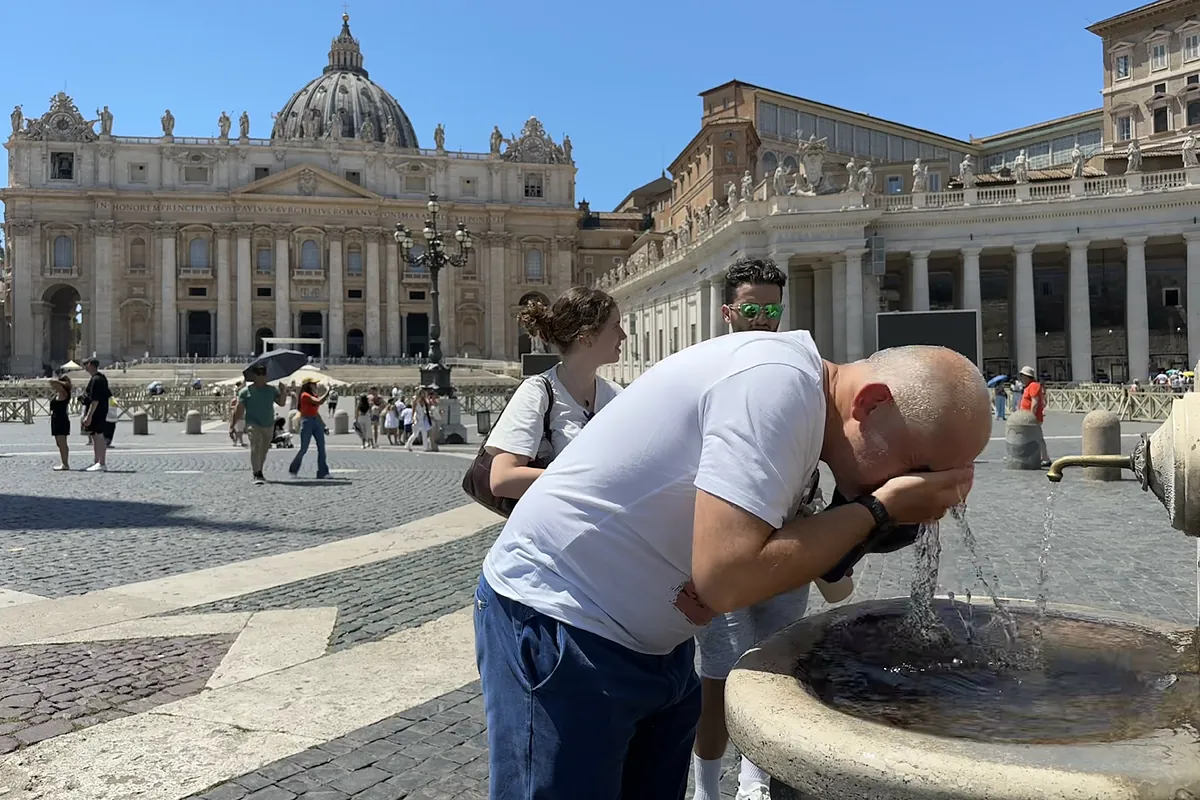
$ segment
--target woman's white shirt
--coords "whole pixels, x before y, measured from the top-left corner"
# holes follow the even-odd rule
[[[540,375],[528,378],[517,388],[486,440],[487,448],[530,458],[557,456],[579,433],[593,414],[577,403],[560,380],[557,366]],[[603,409],[622,389],[618,384],[596,376],[595,413]],[[549,379],[554,395],[554,405],[550,413],[551,444],[547,445],[543,438],[545,413],[550,400],[544,379]]]

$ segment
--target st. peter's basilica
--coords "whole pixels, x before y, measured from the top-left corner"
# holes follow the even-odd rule
[[[396,222],[421,229],[429,194],[438,194],[444,228],[466,223],[476,247],[466,266],[442,277],[442,347],[447,354],[513,359],[522,345],[515,312],[529,296],[554,297],[571,284],[578,217],[574,202],[576,172],[568,136],[556,143],[534,117],[516,135],[479,131],[482,152],[448,152],[443,125],[433,132],[435,148],[421,148],[410,120],[394,97],[370,79],[345,15],[323,71],[294,94],[274,117],[269,139],[252,138],[249,114],[219,113],[217,138],[176,136],[174,115],[165,110],[160,133],[138,136],[115,135],[121,109],[98,108],[95,120],[85,119],[70,96],[59,92],[39,117],[14,108],[9,142],[9,186],[0,192],[5,208],[11,275],[10,372],[26,375],[75,354],[96,353],[104,361],[145,356],[244,356],[259,351],[264,336],[324,338],[328,355],[382,358],[423,353],[428,347],[430,309],[430,275],[403,263],[391,234]],[[78,313],[80,347],[71,346]]]

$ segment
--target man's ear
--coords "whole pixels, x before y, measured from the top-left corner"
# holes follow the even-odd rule
[[[852,418],[861,423],[876,409],[884,405],[892,404],[894,400],[888,385],[881,383],[868,383],[862,387],[854,397],[852,409]]]

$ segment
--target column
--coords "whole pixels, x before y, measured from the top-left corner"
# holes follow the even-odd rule
[[[711,302],[712,298],[710,288],[712,283],[708,280],[704,280],[699,283],[699,295],[698,299],[699,307],[699,335],[700,341],[705,341],[711,338],[712,325]]]
[[[724,304],[724,281],[720,279],[714,279],[710,281],[709,292],[709,338],[715,338],[728,332],[728,326],[723,317],[722,308]]]
[[[505,234],[488,234],[486,278],[490,299],[488,307],[489,325],[489,356],[493,359],[505,359],[507,355],[506,327],[508,323],[509,307],[506,296],[507,282],[507,272],[505,262]]]
[[[176,346],[178,354],[189,358],[192,354],[187,335],[188,327],[188,312],[180,308],[177,312],[177,342]]]
[[[110,221],[92,221],[91,226],[93,233],[94,261],[94,276],[92,298],[93,311],[91,340],[92,346],[104,364],[113,359],[112,333],[114,326],[113,266],[112,261],[112,238],[115,231],[115,224]]]
[[[847,305],[846,288],[846,261],[839,257],[834,260],[831,265],[830,278],[831,302],[832,313],[830,319],[832,338],[832,360],[836,363],[843,363],[847,361],[846,352],[847,330],[844,320]]]
[[[329,275],[328,279],[329,301],[327,354],[338,358],[345,356],[345,336],[346,330],[344,314],[345,291],[344,284],[343,249],[343,229],[339,226],[330,226],[325,229],[329,240]]]
[[[218,320],[217,319],[218,315],[216,310],[210,309],[208,313],[210,318],[209,327],[209,350],[210,356],[215,356],[222,353],[218,353],[215,348],[215,344]]]
[[[980,262],[981,248],[974,247],[962,249],[962,281],[961,308],[978,311],[976,324],[977,340],[982,348],[982,312]],[[979,357],[981,364],[984,357],[981,351]]]
[[[1070,257],[1068,279],[1068,325],[1072,371],[1072,381],[1077,382],[1089,382],[1093,381],[1092,360],[1089,280],[1088,271],[1088,240],[1076,240],[1068,242]]]
[[[385,355],[392,357],[402,356],[400,330],[400,303],[398,247],[393,238],[386,238],[386,342]]]
[[[1037,371],[1037,338],[1033,268],[1033,255],[1034,245],[1014,245],[1015,259],[1014,284],[1014,337],[1016,345],[1015,359],[1017,370],[1027,365]]]
[[[365,351],[367,356],[378,357],[381,353],[380,279],[379,246],[379,228],[364,228],[364,234],[366,241],[365,290]]]
[[[179,356],[179,327],[177,305],[176,228],[173,224],[160,224],[155,226],[155,233],[158,238],[161,253],[160,264],[160,307],[157,311],[160,324],[158,348],[158,356]]]
[[[930,310],[929,295],[929,285],[928,262],[930,251],[911,251],[910,285],[911,311],[926,311]]]
[[[1189,363],[1193,370],[1200,360],[1200,233],[1190,232],[1184,234],[1186,245],[1187,282],[1186,298]]]
[[[252,315],[253,292],[252,285],[252,276],[254,265],[252,261],[251,242],[252,226],[248,224],[239,224],[234,226],[237,238],[236,247],[237,274],[236,285],[236,354],[241,355],[250,355],[254,349]]]
[[[879,287],[880,277],[873,275],[866,275],[863,279],[862,310],[863,318],[863,333],[864,355],[873,354],[877,349],[877,315],[879,311]]]
[[[440,277],[441,283],[441,344],[444,358],[457,356],[456,308],[457,304],[457,268],[447,264]],[[457,247],[452,244],[448,244],[448,249],[452,251]]]
[[[35,224],[30,220],[13,220],[8,223],[8,229],[16,247],[10,247],[9,253],[13,260],[12,271],[12,300],[13,306],[11,338],[12,356],[11,369],[14,374],[20,376],[33,374],[41,367],[41,361],[35,359],[35,345],[38,330],[35,326],[32,290],[34,272],[38,261],[35,257],[34,236]]]
[[[290,265],[289,261],[290,229],[286,226],[276,226],[274,230],[275,240],[275,324],[273,332],[275,337],[292,337],[290,302]]]
[[[33,371],[40,376],[45,359],[48,307],[44,301],[36,300],[30,303],[32,330],[32,351]]]
[[[1148,314],[1145,257],[1145,244],[1147,236],[1125,237],[1126,251],[1126,270],[1127,292],[1126,326],[1129,378],[1146,378],[1150,369]]]
[[[832,305],[831,269],[828,264],[818,264],[813,266],[813,327],[812,334],[819,351],[823,357],[832,359],[834,351]]]
[[[864,329],[863,322],[863,274],[862,257],[868,251],[864,248],[853,248],[846,251],[845,274],[845,349],[845,361],[850,362],[860,360],[865,356],[863,338]]]
[[[230,251],[230,226],[219,224],[216,228],[217,243],[216,252],[216,306],[215,345],[214,356],[232,355],[236,352],[232,338],[232,316],[233,312],[232,297]]]

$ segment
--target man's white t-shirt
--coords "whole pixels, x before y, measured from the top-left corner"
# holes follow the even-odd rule
[[[495,591],[554,619],[646,654],[667,654],[707,625],[714,614],[698,599],[691,582],[693,523],[696,488],[743,508],[778,529],[793,515],[820,456],[825,420],[823,363],[811,336],[803,330],[784,333],[742,333],[723,336],[692,346],[660,362],[631,384],[588,424],[523,496],[485,560],[482,573]]]
[[[557,456],[571,442],[575,439],[592,417],[611,402],[622,389],[619,385],[597,376],[595,398],[596,411],[590,413],[577,403],[559,379],[557,365],[544,373],[528,378],[517,388],[486,440],[487,447],[530,458]],[[553,389],[554,405],[550,414],[551,443],[546,444],[544,434],[545,415],[550,399],[544,379],[548,379]]]

